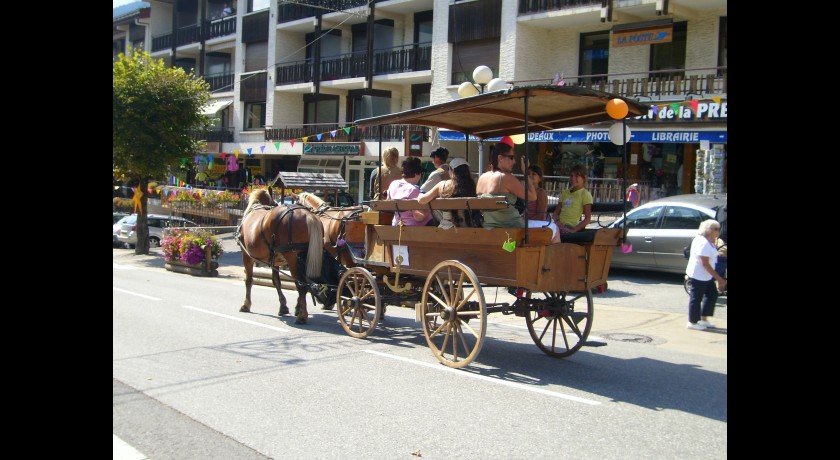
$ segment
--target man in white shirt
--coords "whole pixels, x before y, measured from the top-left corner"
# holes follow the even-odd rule
[[[440,147],[431,152],[430,155],[432,161],[436,168],[436,170],[431,173],[426,181],[420,186],[421,192],[428,192],[440,181],[449,178],[448,173],[450,166],[446,163],[449,153],[448,148]]]

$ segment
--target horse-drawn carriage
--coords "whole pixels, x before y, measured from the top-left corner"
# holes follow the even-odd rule
[[[297,197],[304,209],[293,206],[274,214],[288,216],[299,212],[311,234],[295,239],[293,220],[272,222],[264,213],[260,221],[270,225],[251,225],[256,236],[243,235],[251,244],[243,250],[243,260],[253,256],[259,240],[270,247],[262,253],[284,253],[293,276],[299,279],[298,322],[306,322],[306,290],[321,299],[334,298],[339,322],[349,335],[362,338],[372,334],[387,305],[414,305],[416,320],[421,323],[428,344],[439,362],[455,368],[466,366],[476,358],[483,346],[489,313],[500,312],[524,317],[532,339],[543,352],[554,357],[569,357],[583,346],[591,330],[594,310],[591,289],[606,283],[613,249],[622,239],[622,230],[605,228],[584,231],[559,243],[552,243],[550,228],[449,228],[391,225],[393,213],[415,209],[450,210],[491,210],[509,206],[503,198],[438,198],[423,206],[415,200],[383,200],[351,208],[330,208],[316,196],[304,192]],[[529,129],[544,130],[610,120],[604,108],[615,95],[581,88],[543,86],[514,88],[404,112],[356,121],[356,125],[413,124],[446,128],[482,138],[528,133]],[[487,303],[483,289],[505,287],[514,297],[512,302]],[[646,106],[626,99],[630,117],[646,113]],[[336,272],[318,281],[316,270],[333,263]],[[311,211],[321,219],[323,232],[314,231],[307,213]],[[317,257],[312,247],[322,236],[326,257]],[[250,309],[248,265],[246,261],[246,301],[241,311]],[[308,264],[307,275],[298,274],[297,265]],[[286,303],[277,283],[282,307]]]

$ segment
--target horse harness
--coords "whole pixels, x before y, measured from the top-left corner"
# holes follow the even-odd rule
[[[264,213],[258,225],[263,241],[269,249],[268,261],[259,261],[266,264],[273,270],[277,269],[269,262],[274,260],[274,257],[277,252],[302,251],[308,247],[308,243],[292,243],[292,234],[294,214],[292,213],[297,209],[303,209],[310,213],[308,208],[297,204],[285,205],[286,209],[282,211],[279,217],[280,222],[288,214],[292,214],[287,222],[288,236],[288,242],[284,245],[275,245],[275,241],[276,233],[272,232],[271,241],[266,238],[263,228],[265,220],[278,205],[273,206],[269,205],[256,204],[250,209],[255,210],[259,209],[269,211]],[[253,257],[246,249],[241,231],[242,223],[241,221],[235,233],[236,240],[242,250],[246,252],[253,260],[260,260]]]

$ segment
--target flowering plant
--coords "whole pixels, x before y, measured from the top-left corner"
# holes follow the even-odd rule
[[[179,191],[169,199],[170,202],[187,203],[195,203],[196,197],[192,193],[185,191]]]
[[[165,260],[168,261],[178,260],[183,261],[189,264],[197,264],[205,261],[205,246],[211,247],[211,258],[215,260],[219,258],[223,252],[221,245],[216,236],[206,229],[190,230],[175,229],[162,239],[161,244]]]
[[[218,193],[208,193],[202,198],[201,202],[204,207],[210,208],[227,204],[238,204],[240,200],[240,196],[226,190]]]

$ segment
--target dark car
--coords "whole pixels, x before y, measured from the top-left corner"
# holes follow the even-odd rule
[[[691,244],[698,231],[699,224],[706,219],[715,219],[721,223],[721,238],[727,242],[727,194],[708,195],[698,194],[672,196],[651,201],[627,213],[627,242],[632,245],[632,252],[624,253],[620,246],[615,248],[611,263],[611,267],[639,269],[675,273],[685,273],[686,262],[683,252],[684,247]],[[623,227],[623,216],[610,225],[611,228]]]
[[[355,206],[356,202],[349,193],[342,191],[337,192],[337,199],[335,191],[330,191],[326,193],[322,191],[316,191],[314,194],[326,202],[332,207],[346,207]]]

